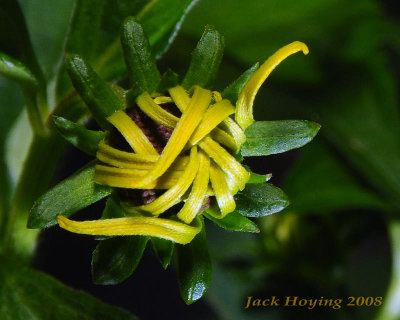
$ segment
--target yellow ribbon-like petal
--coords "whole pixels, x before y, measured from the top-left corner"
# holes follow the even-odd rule
[[[212,187],[219,207],[221,212],[220,218],[222,218],[231,212],[235,210],[236,204],[232,195],[229,189],[226,181],[226,177],[223,171],[212,161],[210,169],[210,175]]]
[[[158,155],[158,153],[153,146],[146,136],[142,131],[128,115],[123,111],[119,110],[106,119],[118,129],[118,130],[124,137],[128,143],[136,153],[145,154],[150,154]]]
[[[191,150],[190,158],[189,163],[187,167],[175,185],[167,190],[167,191],[151,203],[145,205],[132,207],[124,206],[127,212],[147,212],[153,215],[158,215],[164,212],[176,204],[180,202],[182,197],[189,188],[193,181],[198,170],[199,164],[199,159],[197,155],[197,148],[195,145]]]
[[[190,139],[190,144],[194,145],[208,134],[221,122],[235,112],[235,110],[230,101],[226,100],[222,100],[212,106],[206,111],[202,120],[192,135]]]
[[[183,207],[178,213],[177,217],[186,223],[191,223],[196,216],[200,209],[206,196],[209,181],[210,159],[205,153],[200,151],[199,154],[199,168],[191,190],[190,194]]]
[[[235,117],[236,121],[242,128],[244,131],[253,121],[253,104],[256,94],[263,83],[274,69],[278,65],[289,56],[300,51],[307,55],[309,51],[307,46],[303,43],[298,41],[292,43],[283,47],[266,60],[247,82],[243,88],[236,103],[236,113]]]
[[[137,104],[142,111],[148,116],[156,122],[165,126],[169,128],[174,128],[179,120],[180,119],[163,109],[158,104],[154,102],[149,93],[144,92],[136,100]]]
[[[196,219],[193,224],[189,225],[169,219],[150,217],[134,217],[107,219],[91,221],[86,221],[80,222],[71,220],[63,216],[58,216],[58,223],[60,227],[71,232],[82,234],[112,236],[140,235],[147,236],[152,236],[169,240],[182,244],[186,244],[192,241],[192,240],[201,230],[202,225],[200,220]]]
[[[140,181],[152,171],[150,170],[130,169],[122,168],[118,168],[101,165],[95,165],[95,174],[94,181],[97,183],[113,187],[135,189],[167,189],[171,188],[177,184],[183,173],[183,171],[175,170],[168,171],[162,176],[146,184],[141,184]]]
[[[207,137],[200,141],[199,145],[221,168],[224,172],[230,175],[240,189],[243,190],[246,184],[250,177],[249,173],[236,159],[217,143],[210,138]]]
[[[145,177],[142,183],[148,183],[162,175],[176,158],[183,149],[192,134],[200,122],[211,100],[211,92],[195,85],[193,96],[189,104],[183,113],[177,125],[153,170],[149,175]]]
[[[144,170],[149,170],[153,169],[160,156],[158,155],[148,155],[122,151],[114,148],[108,145],[103,141],[99,143],[97,158],[101,161],[109,165],[114,166],[120,168],[139,169]],[[186,167],[189,160],[189,156],[179,156],[174,162],[169,169],[182,170]]]

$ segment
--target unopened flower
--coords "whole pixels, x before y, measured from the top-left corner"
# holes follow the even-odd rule
[[[46,193],[37,201],[32,209],[28,227],[48,227],[58,222],[59,226],[71,232],[101,236],[142,236],[163,239],[182,244],[189,244],[204,228],[202,214],[221,226],[230,230],[258,232],[257,226],[244,216],[255,217],[281,211],[288,203],[287,198],[280,189],[264,183],[271,177],[253,174],[240,163],[241,155],[262,155],[282,152],[302,146],[313,138],[319,129],[317,124],[305,121],[273,122],[256,122],[253,126],[253,103],[258,90],[271,72],[279,63],[290,55],[300,51],[307,55],[309,48],[298,40],[280,49],[260,66],[253,66],[223,92],[212,91],[211,86],[222,57],[223,39],[215,29],[208,27],[194,52],[191,64],[183,81],[179,83],[175,74],[169,70],[161,77],[151,53],[149,44],[139,23],[130,18],[125,21],[122,29],[121,40],[131,85],[129,90],[105,83],[80,56],[74,55],[67,58],[67,67],[75,88],[86,104],[97,122],[103,128],[103,132],[92,131],[62,118],[55,118],[56,126],[67,140],[84,151],[95,156],[96,160]],[[109,199],[101,219],[90,221],[75,221],[68,219],[71,214],[109,195]],[[279,139],[268,141],[268,135],[277,126],[281,129]],[[296,132],[303,129],[310,131],[296,140]],[[260,192],[263,186],[269,192]],[[250,135],[251,143],[247,140],[246,134]],[[253,135],[261,131],[260,137]],[[243,198],[250,199],[249,205]],[[286,138],[284,130],[289,130]],[[148,238],[142,244],[143,249]],[[250,195],[245,192],[250,189]]]

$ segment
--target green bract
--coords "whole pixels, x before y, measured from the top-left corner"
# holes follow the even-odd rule
[[[113,284],[121,282],[131,275],[138,264],[149,239],[164,268],[170,263],[175,243],[178,247],[178,271],[181,294],[186,303],[190,304],[203,296],[211,280],[211,267],[203,215],[223,228],[233,231],[259,232],[257,225],[246,217],[260,217],[280,211],[289,204],[287,196],[278,188],[266,183],[271,176],[252,173],[238,161],[241,156],[258,156],[279,153],[300,147],[313,139],[319,129],[319,125],[309,121],[274,121],[254,122],[252,112],[254,98],[259,88],[276,65],[288,56],[299,51],[309,53],[304,43],[294,42],[281,49],[260,66],[256,63],[223,92],[211,91],[223,54],[224,38],[213,28],[208,25],[194,52],[188,71],[180,84],[176,75],[171,70],[160,76],[152,51],[151,40],[147,40],[142,24],[130,17],[124,20],[121,30],[121,41],[130,83],[128,89],[108,84],[93,69],[83,56],[75,54],[67,56],[66,66],[74,87],[104,132],[93,131],[61,117],[54,118],[55,125],[65,139],[81,150],[97,158],[93,161],[40,197],[31,210],[28,226],[32,228],[45,228],[58,223],[63,228],[72,232],[99,236],[100,242],[93,254],[92,271],[94,281],[99,284]],[[109,195],[101,220],[78,222],[67,218],[77,211]],[[25,81],[31,81],[20,67],[15,76]]]

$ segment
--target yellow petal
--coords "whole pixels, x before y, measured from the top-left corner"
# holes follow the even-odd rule
[[[228,116],[220,125],[221,129],[228,133],[232,136],[235,143],[235,147],[234,150],[236,153],[239,152],[242,146],[246,140],[246,136],[244,132],[241,128],[234,120],[229,117]]]
[[[210,138],[206,137],[198,144],[221,168],[227,174],[232,177],[232,178],[240,189],[243,190],[246,184],[250,177],[249,173],[237,160],[222,147],[217,143]]]
[[[136,153],[143,154],[151,154],[158,155],[158,153],[153,146],[146,136],[142,131],[128,115],[123,111],[119,110],[106,119],[112,124],[113,124],[124,137],[128,143]]]
[[[162,176],[146,184],[141,184],[140,181],[152,171],[150,170],[131,169],[121,168],[117,168],[100,165],[95,165],[95,175],[94,180],[96,183],[113,187],[136,189],[169,189],[176,185],[183,173],[183,171],[174,170],[168,171]]]
[[[183,149],[193,132],[200,122],[211,100],[211,92],[195,85],[193,96],[188,106],[184,111],[178,123],[161,155],[152,172],[144,179],[143,183],[148,183],[162,175],[176,158]]]
[[[199,152],[199,168],[191,190],[190,194],[183,207],[178,213],[177,217],[186,223],[191,223],[199,211],[201,207],[206,196],[209,180],[209,176],[210,160],[208,156],[203,152]]]
[[[253,121],[253,112],[252,108],[255,97],[260,87],[277,65],[289,56],[300,51],[307,55],[309,51],[307,47],[303,42],[296,41],[283,47],[266,60],[247,82],[243,88],[236,103],[236,113],[235,118],[237,122],[242,128],[244,131]]]
[[[145,205],[133,207],[124,206],[127,212],[133,211],[134,213],[142,211],[150,213],[153,215],[158,215],[162,213],[176,204],[180,202],[182,197],[189,188],[193,181],[198,170],[199,164],[199,159],[197,155],[197,148],[195,145],[191,150],[190,158],[189,163],[187,167],[175,185],[167,190],[167,191],[151,203]]]
[[[159,158],[159,155],[149,154],[140,154],[129,152],[121,151],[112,147],[108,145],[103,141],[99,145],[97,154],[97,158],[101,161],[105,163],[113,166],[122,168],[141,169],[146,169],[148,170],[153,168],[156,162]]]
[[[236,143],[232,136],[227,133],[219,128],[217,127],[210,133],[210,137],[217,142],[227,147],[233,151],[238,152],[240,149],[240,147],[238,148]]]
[[[190,144],[194,145],[208,134],[220,123],[226,118],[235,112],[235,110],[230,101],[226,99],[216,103],[212,106],[206,111],[202,120],[192,135],[190,139]]]
[[[193,224],[189,225],[169,219],[156,218],[152,217],[133,217],[109,219],[90,221],[84,221],[80,222],[71,220],[63,216],[58,216],[58,223],[60,227],[71,232],[82,234],[94,235],[115,236],[136,235],[151,236],[170,240],[182,244],[186,244],[192,241],[192,240],[201,230],[202,225],[200,220],[196,219]]]
[[[185,111],[190,102],[190,98],[183,87],[179,86],[174,87],[168,90],[171,97],[176,105],[182,113]]]
[[[212,162],[210,169],[210,177],[213,190],[219,207],[221,212],[221,219],[229,213],[235,210],[236,204],[232,195],[229,190],[226,180],[226,176],[219,166]]]
[[[174,128],[179,120],[179,118],[168,112],[155,103],[151,97],[148,92],[144,92],[138,97],[136,102],[139,107],[143,112],[157,123],[161,124],[169,128]]]
[[[99,145],[97,154],[97,158],[101,161],[105,163],[116,167],[123,168],[135,169],[148,170],[152,170],[155,164],[158,160],[160,156],[158,155],[152,155],[138,154],[130,152],[121,151],[112,147],[108,145],[103,141]],[[169,169],[182,170],[186,167],[189,160],[189,156],[179,156],[174,162]]]
[[[161,104],[172,103],[173,101],[171,97],[164,96],[160,96],[153,99],[153,101],[157,104]]]

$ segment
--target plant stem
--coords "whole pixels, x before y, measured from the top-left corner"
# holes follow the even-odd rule
[[[65,147],[65,142],[57,132],[52,122],[52,115],[50,115],[46,125],[47,135],[40,135],[35,133],[17,185],[10,209],[10,213],[5,226],[1,226],[5,229],[5,234],[2,245],[4,251],[8,254],[15,254],[27,261],[33,253],[35,247],[38,230],[30,230],[26,229],[26,224],[29,212],[35,200],[46,191],[50,184],[58,164],[58,161]],[[85,114],[86,110],[80,100],[68,96],[65,101],[61,102],[56,109],[54,113],[73,121],[77,121]]]
[[[389,222],[389,230],[392,248],[392,273],[390,282],[386,296],[383,301],[382,307],[377,315],[376,320],[395,320],[400,319],[400,222],[393,220]]]

